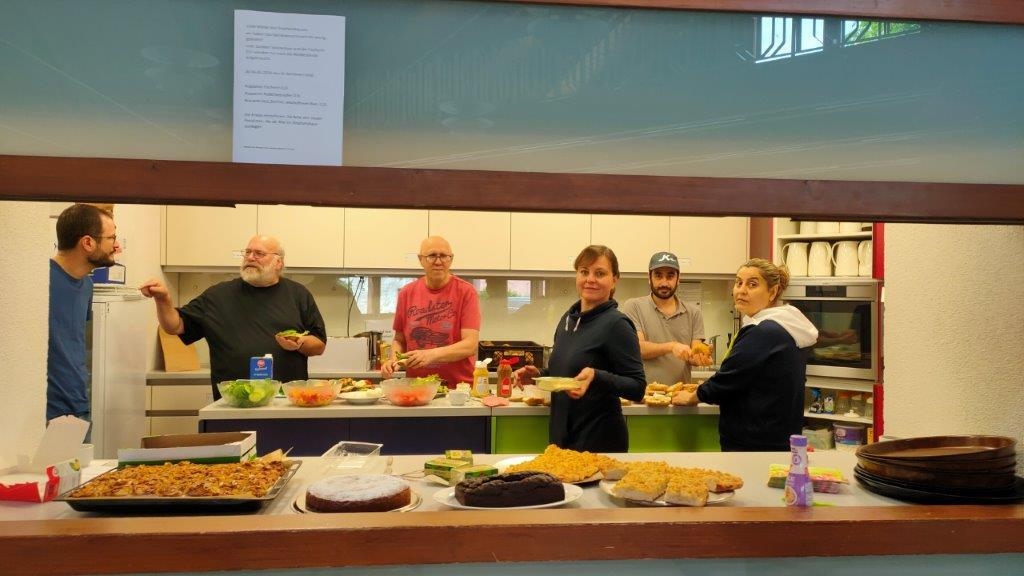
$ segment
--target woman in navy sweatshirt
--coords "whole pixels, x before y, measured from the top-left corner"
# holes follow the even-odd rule
[[[802,429],[804,389],[806,378],[806,360],[801,348],[813,346],[819,333],[812,323],[796,308],[782,303],[781,294],[789,284],[789,272],[785,266],[777,266],[763,259],[751,259],[741,266],[736,275],[732,291],[736,310],[742,314],[742,327],[737,334],[718,372],[692,392],[681,391],[673,397],[673,405],[693,405],[699,401],[720,406],[719,428],[721,449],[725,451],[788,451],[790,434],[800,434]]]
[[[600,245],[591,245],[584,249],[575,260],[576,286],[580,298],[562,317],[557,325],[547,371],[547,375],[573,378],[579,382],[579,389],[552,394],[549,427],[549,441],[562,448],[595,452],[628,452],[628,434],[621,408],[620,397],[635,401],[642,401],[646,383],[635,325],[617,309],[617,302],[612,298],[619,275],[618,261],[611,249]],[[533,366],[527,366],[515,372],[519,383],[529,383],[541,373]]]

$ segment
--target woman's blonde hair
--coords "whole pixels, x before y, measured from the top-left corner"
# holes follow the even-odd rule
[[[769,290],[777,286],[779,287],[778,292],[770,304],[774,307],[781,299],[781,295],[789,285],[790,279],[790,273],[786,264],[777,265],[765,259],[759,258],[752,258],[745,262],[740,268],[749,267],[758,269],[760,273],[767,283]]]

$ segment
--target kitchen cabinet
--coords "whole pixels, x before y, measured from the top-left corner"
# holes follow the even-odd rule
[[[621,273],[636,272],[647,274],[650,258],[654,253],[668,249],[670,245],[670,220],[669,216],[615,215],[596,214],[592,216],[591,244],[599,244],[608,246],[614,251],[618,259]]]
[[[150,434],[154,435],[169,434],[194,434],[199,430],[198,410],[212,402],[212,390],[208,374],[205,379],[196,379],[147,380],[148,398],[146,414],[148,418]],[[177,377],[181,373],[172,373]]]
[[[745,217],[725,217],[719,218],[697,217],[670,217],[670,237],[669,248],[679,259],[681,275],[696,274],[724,274],[733,275],[741,264],[749,258],[749,219]]]
[[[235,207],[166,206],[164,217],[164,258],[162,264],[168,266],[212,266],[237,268],[241,261],[241,254],[250,238],[257,233],[257,207],[253,205],[239,205]]]
[[[428,210],[346,208],[344,220],[344,267],[352,269],[421,269],[417,256],[420,244],[428,234]]]
[[[513,212],[510,216],[511,228],[511,246],[510,269],[520,271],[551,271],[564,272],[573,270],[573,262],[581,250],[591,243],[591,214],[562,214]]]
[[[274,236],[280,240],[286,251],[285,265],[290,268],[339,268],[343,267],[345,208],[304,206],[260,205],[257,211],[257,233]]]
[[[449,242],[455,255],[452,266],[453,270],[510,270],[511,232],[511,218],[509,212],[486,212],[464,211],[430,210],[428,217],[428,229],[431,236],[442,236]]]

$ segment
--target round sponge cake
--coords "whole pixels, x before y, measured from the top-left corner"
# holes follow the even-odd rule
[[[308,487],[305,500],[308,509],[319,512],[368,512],[389,511],[411,504],[411,489],[404,481],[389,475],[342,475],[329,477],[315,482]]]

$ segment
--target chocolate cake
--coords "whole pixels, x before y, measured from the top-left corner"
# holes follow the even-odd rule
[[[305,500],[308,509],[319,512],[366,512],[389,511],[408,505],[411,501],[411,489],[405,482],[390,475],[347,475],[330,477],[314,482],[308,487]]]
[[[481,507],[511,507],[541,505],[564,500],[565,496],[564,485],[555,477],[546,473],[530,471],[520,471],[467,479],[457,484],[455,488],[455,497],[458,502],[466,506]]]

